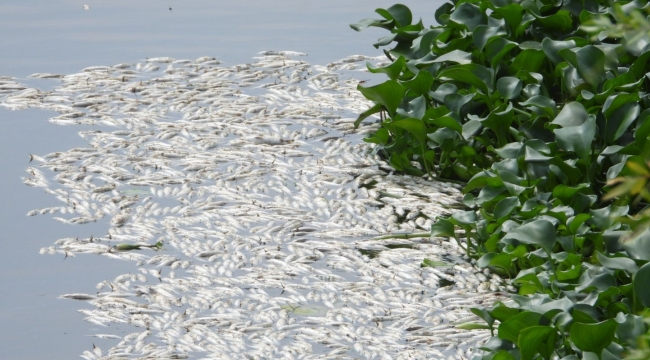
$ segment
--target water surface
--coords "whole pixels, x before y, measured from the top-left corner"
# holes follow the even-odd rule
[[[347,25],[367,17],[379,17],[372,11],[378,7],[389,7],[393,2],[364,0],[351,2],[339,0],[326,2],[243,0],[226,4],[207,0],[185,1],[87,1],[5,0],[0,6],[0,75],[16,77],[21,82],[47,90],[57,82],[28,79],[28,75],[37,72],[68,74],[89,66],[142,62],[146,57],[165,56],[193,59],[205,55],[214,56],[230,64],[251,62],[251,56],[262,50],[291,50],[309,53],[308,62],[322,64],[353,54],[381,54],[371,44],[387,31],[373,28],[357,34]],[[103,257],[86,255],[65,259],[61,256],[41,256],[37,251],[62,237],[87,237],[92,234],[105,234],[106,228],[103,224],[65,225],[52,220],[53,215],[25,216],[29,210],[55,205],[51,196],[22,184],[21,178],[28,163],[30,153],[42,155],[55,151],[87,146],[87,142],[77,135],[78,127],[63,127],[50,124],[46,119],[57,114],[38,110],[10,111],[0,108],[0,164],[3,168],[0,216],[0,239],[4,243],[0,271],[0,284],[5,290],[1,292],[0,341],[4,357],[15,359],[58,358],[75,358],[88,347],[87,334],[102,332],[96,326],[85,322],[77,311],[80,303],[56,298],[61,294],[86,291],[99,282],[133,270],[133,263],[110,261]],[[416,17],[423,17],[425,25],[433,23],[433,13],[441,1],[403,1],[413,9]],[[91,9],[84,10],[82,4],[87,4]],[[102,340],[94,339],[99,346]]]

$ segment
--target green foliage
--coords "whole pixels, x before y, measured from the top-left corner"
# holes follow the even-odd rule
[[[433,224],[430,234],[454,238],[478,264],[510,277],[518,292],[509,302],[472,310],[497,335],[482,348],[485,359],[616,358],[636,346],[635,338],[647,330],[640,313],[650,305],[650,217],[649,166],[645,159],[650,159],[649,47],[648,22],[634,10],[646,7],[645,1],[566,0],[562,1],[458,0],[443,5],[435,12],[439,26],[424,27],[421,22],[412,25],[412,15],[404,4],[377,10],[382,20],[364,20],[352,26],[357,31],[369,26],[383,27],[392,33],[376,42],[375,47],[393,45],[385,53],[394,62],[383,68],[368,67],[371,72],[385,74],[389,80],[373,87],[358,86],[360,91],[377,105],[359,116],[356,126],[373,114],[383,113],[380,131],[366,139],[400,172],[466,181],[464,203],[471,211],[460,211]],[[477,328],[472,323],[460,327]]]

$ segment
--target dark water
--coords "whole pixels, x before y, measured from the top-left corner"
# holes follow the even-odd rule
[[[371,44],[379,37],[388,34],[384,29],[370,29],[358,34],[347,25],[367,17],[380,17],[373,12],[376,7],[389,7],[393,2],[364,0],[348,1],[338,0],[323,2],[299,0],[241,0],[227,3],[210,0],[183,1],[125,0],[102,1],[4,0],[0,4],[0,75],[14,76],[31,86],[50,87],[57,81],[28,80],[27,76],[34,72],[73,73],[89,66],[143,61],[146,57],[167,56],[192,59],[205,55],[214,56],[230,65],[248,62],[257,52],[265,50],[290,50],[308,53],[307,62],[324,64],[352,54],[380,55]],[[56,113],[37,110],[10,111],[0,107],[0,165],[2,169],[0,199],[0,240],[3,245],[0,266],[0,337],[1,359],[71,359],[92,348],[92,343],[106,349],[116,341],[86,337],[91,334],[104,332],[98,326],[85,322],[77,310],[84,307],[83,303],[58,298],[61,294],[79,292],[92,293],[97,283],[124,273],[138,271],[133,263],[116,261],[93,255],[82,255],[64,260],[63,255],[39,255],[40,248],[52,245],[55,240],[66,237],[86,237],[107,232],[103,224],[65,225],[52,220],[53,215],[25,216],[29,210],[61,204],[41,190],[24,185],[21,180],[31,153],[40,155],[88,145],[77,133],[83,128],[57,126],[46,121]],[[402,1],[428,24],[433,23],[433,13],[442,1]],[[132,332],[127,325],[118,330],[106,329],[110,333],[119,334]]]

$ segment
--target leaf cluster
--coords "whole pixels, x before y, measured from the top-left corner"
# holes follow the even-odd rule
[[[464,202],[470,211],[460,211],[433,224],[431,236],[453,237],[477,263],[509,278],[519,291],[510,301],[488,309],[473,309],[496,334],[483,348],[485,359],[616,358],[636,345],[636,338],[647,331],[640,313],[650,305],[650,238],[647,184],[650,172],[646,159],[650,159],[650,102],[647,95],[650,85],[650,48],[642,36],[611,38],[621,35],[608,26],[624,19],[644,20],[633,12],[648,5],[643,1],[559,0],[459,0],[443,4],[435,13],[439,26],[425,27],[421,21],[414,24],[409,8],[401,4],[376,11],[383,19],[366,19],[350,26],[358,31],[373,25],[391,31],[373,46],[392,46],[383,52],[393,61],[385,67],[368,66],[368,71],[385,75],[388,79],[379,85],[357,89],[376,104],[357,118],[357,127],[371,115],[380,114],[381,128],[365,140],[374,143],[395,169],[411,174],[466,181]]]

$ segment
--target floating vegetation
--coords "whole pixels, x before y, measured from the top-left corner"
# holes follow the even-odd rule
[[[158,250],[162,249],[163,245],[161,241],[158,241],[157,243],[153,245],[133,244],[127,244],[123,243],[115,245],[112,249],[119,251],[123,251],[140,250],[143,248],[149,248],[151,249]]]
[[[386,172],[390,165],[372,153],[373,147],[360,139],[378,127],[374,123],[354,131],[355,116],[369,105],[355,88],[365,74],[357,70],[359,60],[378,64],[384,60],[355,55],[324,66],[307,64],[303,54],[292,52],[265,52],[248,64],[223,66],[213,57],[185,60],[157,57],[140,63],[89,67],[74,75],[33,75],[51,79],[59,85],[48,92],[23,86],[8,78],[0,95],[0,105],[13,109],[39,108],[56,110],[60,115],[49,120],[55,124],[77,126],[89,146],[47,154],[33,154],[24,181],[59,200],[59,206],[35,209],[29,215],[51,214],[55,220],[74,226],[90,222],[106,224],[107,232],[99,237],[63,238],[40,252],[46,254],[93,254],[134,261],[134,272],[98,282],[96,295],[86,298],[74,294],[63,297],[87,301],[93,308],[79,310],[89,322],[98,325],[128,324],[135,330],[127,336],[108,326],[95,336],[119,336],[122,340],[109,349],[84,351],[82,358],[177,358],[203,356],[213,358],[376,357],[449,358],[462,359],[491,334],[483,329],[460,333],[449,324],[472,316],[467,307],[500,299],[495,290],[507,291],[499,278],[486,275],[464,260],[457,244],[428,237],[393,239],[382,235],[428,231],[434,218],[450,213],[445,208],[459,202],[460,187]],[[419,267],[423,260],[453,264],[446,267]],[[162,251],[128,251],[147,247],[158,248]]]

